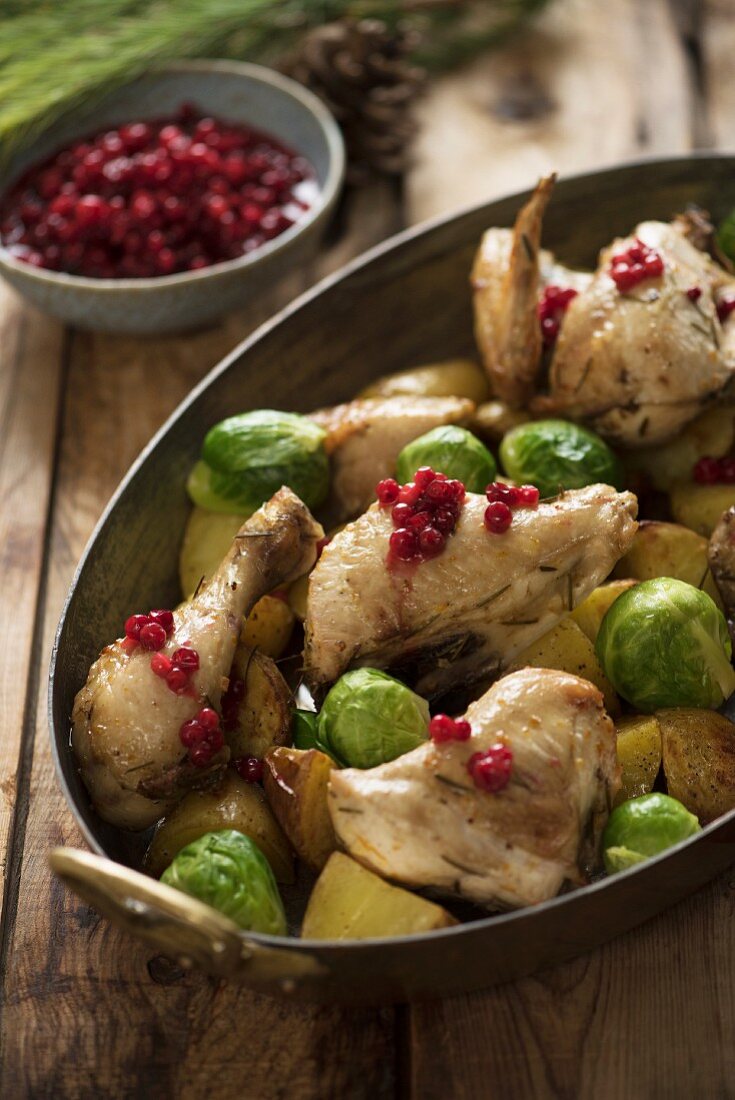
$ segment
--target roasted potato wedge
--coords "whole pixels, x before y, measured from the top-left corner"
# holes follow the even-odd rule
[[[625,466],[632,471],[641,471],[646,474],[652,485],[659,490],[668,491],[674,481],[690,479],[692,469],[698,459],[706,455],[721,457],[727,454],[735,443],[735,405],[717,404],[702,413],[692,421],[668,443],[654,447],[628,452],[625,457]]]
[[[211,575],[225,556],[235,535],[245,521],[246,516],[213,512],[194,506],[188,519],[180,551],[179,566],[179,575],[182,593],[185,598],[189,598],[194,592],[202,579]]]
[[[723,512],[735,504],[735,485],[720,484],[710,485],[700,485],[691,481],[679,482],[671,486],[669,496],[672,515],[681,524],[702,536],[710,537]]]
[[[620,713],[620,704],[617,694],[607,678],[595,653],[593,643],[571,617],[563,620],[517,656],[506,671],[511,672],[528,666],[564,671],[578,676],[594,684],[603,694],[607,711],[613,717]]]
[[[263,783],[266,795],[272,810],[299,858],[315,871],[321,871],[337,844],[327,804],[327,787],[330,773],[334,765],[327,755],[315,749],[303,750],[287,747],[277,747],[266,753]]]
[[[526,423],[532,418],[526,410],[513,409],[504,402],[499,400],[492,400],[479,405],[470,419],[469,428],[488,443],[493,444],[498,444],[506,433],[521,424]]]
[[[241,643],[237,649],[232,668],[231,681],[241,681],[244,685],[241,698],[237,705],[236,723],[233,728],[227,722],[226,737],[233,758],[252,756],[262,758],[270,747],[286,744],[290,741],[292,702],[291,692],[278,668],[271,658],[265,656]]]
[[[735,807],[735,725],[718,712],[691,708],[673,708],[656,711],[662,735],[663,765],[669,794],[681,801],[688,810],[699,818],[701,824],[706,824]]]
[[[412,396],[449,396],[466,397],[478,404],[489,398],[489,387],[486,375],[477,363],[468,359],[452,359],[429,364],[383,376],[365,388],[358,396],[362,398],[405,395]]]
[[[603,617],[621,593],[634,586],[637,582],[630,579],[622,579],[608,582],[595,588],[586,599],[571,612],[571,618],[587,636],[594,645]]]
[[[618,761],[621,767],[621,787],[615,798],[615,805],[647,793],[652,790],[660,769],[662,760],[662,740],[659,722],[654,715],[631,715],[619,719],[616,723]]]
[[[722,601],[709,568],[707,540],[681,524],[645,520],[640,523],[630,550],[618,562],[613,572],[614,577],[646,580],[658,577],[670,577],[703,589],[721,609]]]
[[[297,619],[302,622],[306,619],[306,615],[309,579],[309,574],[299,578],[290,585],[288,589],[288,604]]]
[[[426,932],[458,923],[445,909],[404,889],[391,885],[343,853],[333,852],[313,889],[304,918],[301,935],[305,939],[344,940],[388,937]]]
[[[256,649],[260,654],[275,660],[283,654],[290,640],[295,621],[294,613],[286,600],[272,595],[266,595],[259,600],[245,620],[241,635],[241,642],[250,649]]]
[[[144,861],[145,871],[158,878],[183,847],[209,832],[227,829],[234,829],[250,837],[258,846],[270,864],[276,879],[282,883],[294,882],[293,854],[287,839],[272,812],[261,788],[242,779],[229,768],[218,785],[207,789],[190,791],[157,827]]]

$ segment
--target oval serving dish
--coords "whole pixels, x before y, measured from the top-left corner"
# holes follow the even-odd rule
[[[58,851],[51,856],[55,871],[88,901],[162,951],[188,958],[192,964],[268,992],[328,1001],[375,1002],[433,996],[479,988],[518,977],[584,952],[639,924],[700,887],[735,860],[735,811],[718,819],[693,838],[638,867],[537,906],[414,937],[352,942],[313,942],[243,933],[202,905],[126,868],[139,867],[145,838],[113,829],[94,815],[69,748],[69,718],[74,697],[101,648],[113,638],[132,606],[170,606],[179,597],[176,573],[179,546],[190,505],[183,486],[207,428],[225,417],[251,408],[272,407],[303,411],[349,399],[355,391],[385,372],[471,351],[472,323],[468,276],[476,243],[485,227],[510,225],[525,195],[515,195],[406,232],[375,249],[295,302],[241,345],[190,394],[137,460],[112,499],[81,562],[60,621],[50,672],[50,721],[58,776],[83,834],[93,850],[125,868],[86,854]],[[599,246],[644,218],[668,218],[694,201],[720,217],[735,204],[735,157],[705,156],[643,162],[561,180],[545,220],[544,243],[570,265],[592,265]],[[300,901],[293,899],[292,917],[297,918]]]

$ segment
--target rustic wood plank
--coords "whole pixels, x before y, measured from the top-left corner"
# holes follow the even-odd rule
[[[24,851],[12,853],[20,878],[17,910],[10,918],[2,1016],[4,1091],[13,1096],[199,1097],[214,1087],[218,1097],[316,1096],[393,1096],[393,1011],[302,1007],[279,1003],[237,987],[170,968],[129,937],[117,931],[51,879],[45,860],[50,846],[83,844],[53,775],[45,713],[45,683],[38,686],[38,716],[29,789],[21,793],[27,817]],[[233,344],[313,278],[312,271],[301,272],[256,309],[209,331],[177,339],[149,341],[75,334],[71,347],[50,548],[42,647],[45,668],[60,610],[74,568],[99,513],[123,472],[175,404]]]
[[[504,1098],[597,1097],[614,1100],[698,1097],[707,1100],[735,1095],[735,1053],[731,1040],[735,1019],[735,883],[732,871],[701,893],[638,930],[573,963],[489,992],[413,1008],[413,1060],[411,1070],[412,1094],[418,1097],[450,1094],[457,1100],[496,1095]]]
[[[416,164],[406,183],[409,221],[416,221],[532,185],[538,176],[553,167],[563,174],[603,166],[643,154],[683,152],[691,148],[692,79],[685,50],[667,0],[608,0],[604,5],[593,0],[567,0],[552,5],[532,26],[520,31],[506,50],[482,56],[464,71],[436,81],[421,108],[422,131],[416,148]]]
[[[703,0],[697,23],[698,36],[697,41],[700,50],[701,78],[703,86],[708,135],[713,146],[726,149],[735,148],[735,83],[732,76],[733,59],[735,48],[735,18],[730,0]]]
[[[5,612],[0,617],[0,650],[4,655],[0,670],[0,856],[5,898],[12,887],[6,876],[6,854],[13,824],[24,722],[33,718],[26,710],[26,698],[38,669],[32,653],[37,599],[41,579],[63,370],[63,332],[59,325],[42,320],[36,311],[24,305],[14,292],[4,286],[0,288],[0,569],[5,597]]]

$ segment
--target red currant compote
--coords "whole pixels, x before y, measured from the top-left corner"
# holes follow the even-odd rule
[[[16,258],[37,267],[95,278],[146,278],[197,270],[246,255],[287,230],[312,206],[319,190],[311,163],[273,137],[243,124],[203,116],[194,106],[183,105],[175,119],[132,122],[77,141],[26,172],[0,201],[0,243]]]

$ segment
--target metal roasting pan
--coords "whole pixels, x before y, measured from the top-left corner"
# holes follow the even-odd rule
[[[294,302],[242,343],[191,392],[138,458],[112,498],[81,560],[60,620],[50,667],[49,712],[52,743],[59,780],[92,854],[58,849],[50,855],[53,870],[84,899],[153,947],[199,968],[273,994],[329,1002],[375,1003],[438,996],[490,986],[576,956],[630,930],[701,887],[735,861],[735,810],[669,852],[628,871],[534,907],[414,937],[353,942],[313,942],[244,933],[211,909],[138,873],[144,839],[106,826],[92,811],[69,748],[69,720],[73,699],[101,648],[116,636],[131,608],[174,605],[179,599],[176,560],[189,507],[183,484],[208,428],[224,417],[250,408],[273,407],[301,411],[346,400],[375,377],[388,371],[473,351],[468,273],[480,236],[489,225],[510,225],[525,195],[516,194],[410,230],[377,247]],[[693,201],[719,217],[735,205],[735,156],[705,154],[672,159],[643,161],[560,180],[546,218],[543,243],[569,264],[593,265],[598,248],[646,218],[667,219]]]

